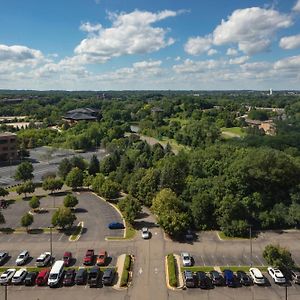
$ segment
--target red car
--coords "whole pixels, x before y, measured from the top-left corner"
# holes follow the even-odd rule
[[[72,261],[72,253],[70,252],[65,252],[63,256],[64,266],[66,267],[70,266],[70,265]]]
[[[40,271],[36,279],[36,284],[39,286],[47,284],[48,279],[50,271],[48,270],[50,269],[44,269]]]
[[[102,249],[99,253],[97,260],[97,265],[100,266],[104,266],[106,264],[107,256],[107,252],[103,250]]]
[[[94,261],[94,251],[93,249],[89,249],[89,251],[88,249],[84,258],[83,264],[86,265],[93,265]]]

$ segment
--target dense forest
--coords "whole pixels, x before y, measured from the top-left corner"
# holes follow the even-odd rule
[[[10,94],[2,93],[0,101],[5,98],[22,97],[23,101],[13,104],[5,102],[0,108],[0,116],[27,116],[31,122],[29,128],[16,130],[21,145],[26,149],[46,145],[76,149],[87,150],[97,147],[105,147],[110,155],[100,162],[99,166],[91,172],[88,162],[82,169],[84,179],[82,184],[91,186],[96,192],[111,196],[110,191],[125,192],[131,196],[129,206],[136,202],[151,207],[157,216],[160,224],[170,235],[177,236],[189,228],[195,228],[200,230],[221,229],[226,235],[247,236],[250,225],[257,229],[267,229],[296,227],[300,225],[300,96],[283,93],[268,96],[260,93],[242,92],[202,92],[196,95],[189,92],[145,92],[70,93],[66,92]],[[99,108],[102,117],[96,122],[80,122],[72,126],[61,119],[67,111],[81,107]],[[268,135],[247,125],[243,117],[246,113],[249,119],[272,120],[276,126],[276,135]],[[158,143],[152,146],[139,139],[140,134],[153,137],[168,144],[165,148]],[[241,135],[227,138],[223,135],[224,128],[238,128]],[[139,133],[130,133],[130,128],[133,124],[139,128]],[[284,113],[279,114],[269,108],[282,108]],[[71,162],[64,161],[71,172],[72,168]],[[8,130],[8,126],[1,124],[1,131]],[[43,122],[37,129],[35,122]],[[50,128],[55,125],[57,129]]]

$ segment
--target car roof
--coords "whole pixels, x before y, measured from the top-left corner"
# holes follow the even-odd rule
[[[143,231],[148,231],[148,228],[147,227],[143,227],[142,230]]]
[[[100,250],[99,253],[99,255],[105,255],[106,253],[106,251],[104,250]]]
[[[109,268],[105,270],[103,274],[106,275],[110,275],[114,270],[115,269]]]
[[[188,252],[182,252],[181,255],[184,256],[190,256]]]
[[[257,268],[250,268],[249,271],[253,273],[255,276],[262,277],[262,275],[261,271]]]
[[[10,272],[15,272],[17,270],[15,269],[7,269],[3,274],[7,272],[7,273]]]
[[[7,252],[3,252],[5,251],[1,252],[0,251],[0,256],[7,254]]]
[[[19,255],[26,254],[28,251],[27,250],[23,250]]]
[[[67,251],[64,253],[64,256],[70,256],[71,254],[71,252]]]
[[[84,268],[79,268],[77,272],[77,274],[81,274],[80,275],[88,271]]]
[[[26,273],[26,269],[22,268],[22,269],[17,270],[14,276],[19,276],[20,275],[25,271]]]
[[[48,272],[50,271],[48,269],[44,269],[40,271],[38,275],[40,276],[44,275]]]

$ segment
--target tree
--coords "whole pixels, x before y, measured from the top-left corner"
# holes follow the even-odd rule
[[[140,202],[137,199],[130,195],[127,196],[119,201],[118,205],[124,216],[125,220],[129,222],[131,224],[133,224],[138,215],[141,211],[142,207]]]
[[[64,181],[66,177],[71,170],[72,169],[72,165],[69,159],[65,158],[60,162],[60,163],[58,167],[58,173],[60,177],[61,177]]]
[[[92,182],[92,190],[97,193],[100,194],[102,186],[105,181],[105,178],[103,174],[97,174],[94,178]]]
[[[76,167],[80,169],[82,171],[86,169],[86,163],[83,157],[81,156],[75,156],[71,158],[70,162],[72,166],[72,168],[76,168]]]
[[[40,202],[38,197],[34,195],[33,197],[32,195],[31,201],[30,199],[29,205],[31,208],[35,210],[36,209],[40,206]]]
[[[63,186],[63,181],[61,179],[57,178],[58,179],[49,177],[45,179],[42,184],[42,187],[45,191],[50,190],[51,192],[52,193],[57,190],[60,190]]]
[[[15,179],[18,180],[25,181],[33,179],[34,175],[33,174],[33,167],[32,163],[30,163],[26,161],[27,162],[22,162],[18,167],[15,174]]]
[[[109,155],[102,160],[100,164],[100,172],[107,176],[111,172],[116,170],[116,167],[115,162],[112,156],[110,155]]]
[[[64,198],[64,202],[63,202],[65,207],[71,208],[75,207],[78,203],[78,201],[77,197],[71,194],[69,194]]]
[[[263,256],[269,265],[280,268],[293,268],[295,265],[290,252],[285,248],[278,245],[274,245],[270,244],[265,247],[265,248],[263,252]]]
[[[0,188],[0,197],[4,197],[10,194],[9,193],[9,192],[5,189],[1,187]]]
[[[77,189],[77,188],[82,186],[83,184],[83,171],[76,167],[69,172],[66,178],[66,179],[65,183],[73,189]]]
[[[100,168],[100,164],[98,159],[96,155],[93,155],[91,158],[89,165],[88,172],[90,175],[94,175],[99,172]]]
[[[34,220],[33,216],[29,213],[26,213],[26,214],[22,216],[21,221],[21,225],[22,227],[26,227],[27,232],[28,231],[28,227],[32,224]]]
[[[23,192],[25,197],[26,198],[27,193],[34,193],[35,189],[35,186],[33,182],[29,180],[25,182],[16,188],[16,191],[20,196]]]
[[[71,227],[76,219],[76,218],[75,214],[73,214],[70,208],[64,207],[59,207],[54,213],[52,216],[52,225],[55,226],[62,227],[60,228],[64,229],[67,227]]]
[[[102,185],[100,189],[100,195],[108,199],[112,199],[117,197],[119,193],[120,186],[115,182],[109,179],[106,179]]]

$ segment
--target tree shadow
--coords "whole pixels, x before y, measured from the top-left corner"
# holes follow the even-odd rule
[[[157,228],[160,226],[156,224],[157,223],[146,221],[135,221],[133,225],[134,229],[139,230],[140,230],[145,227],[150,228]]]
[[[87,209],[83,208],[75,208],[74,211],[74,213],[86,213],[89,211]]]
[[[143,219],[149,217],[149,214],[145,212],[140,212],[137,217],[136,219],[138,220]]]
[[[2,227],[4,228],[0,228],[0,232],[7,234],[11,234],[15,232],[15,229],[8,227]]]
[[[29,234],[40,234],[44,233],[44,230],[39,228],[32,228],[34,229],[30,229],[26,232]]]

